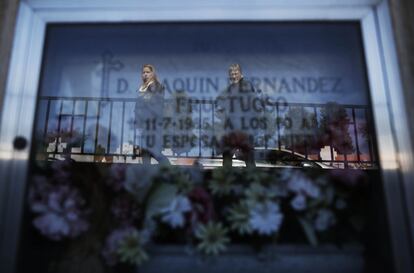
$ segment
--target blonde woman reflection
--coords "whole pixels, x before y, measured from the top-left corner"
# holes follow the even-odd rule
[[[137,142],[139,150],[143,160],[143,164],[150,164],[151,157],[155,158],[160,163],[169,163],[168,159],[161,152],[163,147],[162,143],[163,137],[163,132],[162,128],[164,107],[164,88],[157,78],[154,65],[149,64],[143,65],[141,75],[142,83],[137,91],[138,95],[135,107],[135,124],[137,136]],[[134,153],[136,153],[138,149],[134,149]]]

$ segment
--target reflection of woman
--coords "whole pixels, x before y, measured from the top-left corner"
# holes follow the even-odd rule
[[[145,164],[149,164],[151,156],[159,162],[168,163],[168,159],[161,153],[162,149],[162,129],[164,105],[164,88],[158,80],[155,73],[155,66],[146,63],[142,68],[142,84],[138,90],[138,96],[135,108],[135,122],[138,133],[138,144],[141,150],[144,165]]]

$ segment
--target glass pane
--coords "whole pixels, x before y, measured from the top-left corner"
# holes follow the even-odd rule
[[[134,270],[138,266],[142,272],[168,271],[182,272],[191,267],[201,272],[219,272],[236,268],[242,273],[267,269],[277,272],[328,272],[341,270],[347,272],[390,272],[391,261],[387,246],[388,239],[367,82],[360,30],[357,23],[229,23],[205,23],[170,23],[99,25],[52,25],[48,27],[35,127],[32,166],[22,247],[20,272],[25,272],[28,268],[46,271],[76,270],[75,261],[82,260],[79,268],[96,272]],[[202,261],[207,256],[217,257],[216,268]],[[283,257],[289,257],[296,265],[291,268]],[[293,249],[295,254],[286,254],[286,249]]]

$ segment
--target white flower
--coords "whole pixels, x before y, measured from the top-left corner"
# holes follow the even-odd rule
[[[288,182],[288,189],[293,192],[297,194],[303,194],[316,199],[320,197],[320,190],[310,179],[298,172],[293,175],[292,176]]]
[[[190,202],[188,198],[184,196],[178,195],[171,202],[167,207],[161,209],[160,211],[162,214],[161,220],[166,223],[170,225],[173,228],[181,227],[184,226],[185,221],[184,217],[184,213],[185,213],[191,210],[191,206]]]
[[[250,217],[249,222],[252,229],[263,235],[269,235],[273,233],[278,231],[283,220],[283,216],[279,209],[279,205],[276,203],[268,201],[268,202],[256,204],[250,211]]]
[[[300,211],[306,209],[306,196],[305,196],[302,194],[297,194],[291,201],[290,203],[293,209]]]
[[[316,218],[314,221],[314,226],[317,231],[325,231],[329,228],[335,224],[336,220],[334,213],[331,210],[327,209],[320,209],[317,214]]]

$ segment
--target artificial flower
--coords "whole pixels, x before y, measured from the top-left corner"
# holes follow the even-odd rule
[[[290,203],[293,209],[294,209],[298,211],[302,211],[306,209],[306,196],[305,196],[302,194],[297,194],[291,201]]]
[[[275,194],[275,196],[280,197],[286,197],[290,194],[289,193],[287,186],[287,183],[285,183],[282,181],[277,180],[269,185],[267,190]]]
[[[246,202],[240,202],[229,209],[227,218],[231,225],[231,229],[238,231],[239,235],[249,234],[253,231],[252,230],[250,223],[250,211],[248,206]]]
[[[281,225],[283,219],[283,215],[280,211],[278,204],[273,202],[268,201],[263,203],[258,203],[251,208],[250,209],[250,217],[249,221],[252,229],[262,235],[270,235],[278,231]]]
[[[46,213],[38,217],[33,220],[33,224],[42,234],[50,239],[58,241],[64,237],[68,237],[70,233],[70,229],[68,221],[63,217],[55,213]]]
[[[226,248],[226,244],[230,242],[230,240],[227,236],[227,229],[223,227],[221,223],[210,222],[207,224],[203,224],[199,225],[195,232],[195,237],[201,241],[196,247],[205,254],[210,255],[216,255],[225,250]]]
[[[144,249],[144,245],[148,242],[149,238],[148,234],[144,231],[139,231],[133,227],[129,226],[114,230],[110,233],[106,239],[105,245],[102,254],[107,264],[112,266],[120,262],[126,262],[135,265],[139,265],[143,262],[148,259],[148,255],[146,253]]]
[[[288,182],[291,178],[291,177],[295,175],[297,171],[291,168],[284,168],[284,170],[283,168],[279,174],[280,176],[280,180],[286,182]]]
[[[170,183],[175,185],[180,192],[186,194],[192,190],[194,183],[193,179],[197,179],[196,176],[191,174],[189,170],[185,171],[182,169],[175,166],[169,165],[162,165],[160,168],[158,173],[156,177],[156,180],[163,183]]]
[[[258,203],[262,203],[266,202],[270,200],[276,196],[276,193],[271,191],[270,190],[259,183],[254,183],[250,185],[250,187],[246,190],[245,191],[245,195],[249,204],[249,205],[253,205],[253,206]]]
[[[236,184],[237,177],[236,173],[230,168],[218,168],[214,170],[213,170],[211,182],[210,180],[208,186],[212,193],[216,195],[226,195],[230,193],[233,189],[235,182]]]
[[[287,186],[289,190],[297,194],[302,194],[315,199],[319,198],[321,194],[320,191],[319,187],[314,183],[307,177],[301,173],[299,172],[295,172],[290,178]]]
[[[177,187],[179,191],[185,194],[189,193],[193,188],[196,182],[195,180],[191,180],[193,179],[197,179],[196,176],[197,175],[193,175],[187,170],[185,171],[181,169],[179,171],[175,173],[174,182],[173,182]]]
[[[132,230],[132,231],[126,234],[120,242],[117,251],[117,253],[121,262],[125,262],[130,264],[139,266],[140,265],[147,260],[148,260],[148,256],[143,247],[147,240],[146,236],[142,234],[136,230]]]
[[[331,227],[336,223],[336,219],[334,213],[330,210],[325,208],[321,208],[323,209],[318,210],[316,217],[314,221],[314,226],[316,231],[322,232],[327,230]]]
[[[169,225],[173,228],[176,228],[183,227],[185,223],[184,213],[191,211],[191,204],[189,200],[186,196],[178,195],[177,195],[171,202],[168,206],[161,209],[160,212],[162,216],[161,215],[161,220]]]
[[[90,228],[87,219],[89,211],[85,206],[85,201],[81,196],[79,191],[67,185],[48,185],[44,184],[46,180],[38,178],[32,182],[33,184],[29,192],[29,204],[32,211],[37,214],[32,224],[45,236],[53,240],[60,240],[66,237],[75,238]]]

